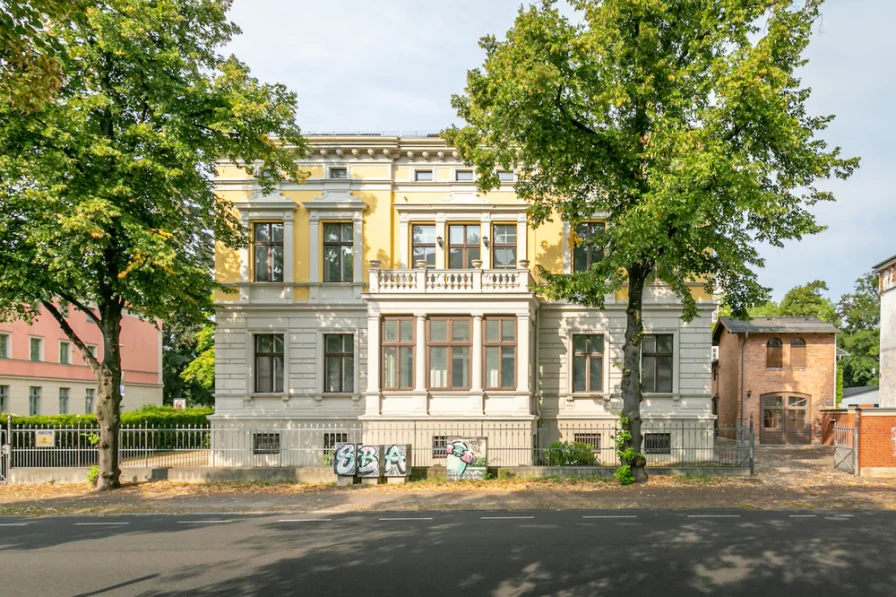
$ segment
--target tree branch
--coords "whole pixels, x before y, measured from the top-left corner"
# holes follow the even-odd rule
[[[563,87],[561,84],[557,89],[557,94],[555,100],[556,105],[562,114],[574,127],[583,132],[593,135],[599,139],[601,136],[593,129],[571,115],[562,102],[562,95]]]
[[[41,303],[56,320],[66,335],[81,351],[84,358],[95,374],[99,374],[101,368],[101,364],[74,331],[65,318],[52,302],[48,301],[41,301]]]
[[[101,317],[91,309],[84,305],[70,294],[62,291],[57,291],[58,295],[67,302],[72,304],[79,310],[92,317],[97,325],[102,329],[100,325],[102,321]]]

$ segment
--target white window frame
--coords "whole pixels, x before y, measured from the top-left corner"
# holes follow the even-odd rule
[[[57,354],[61,357],[62,345],[68,345],[68,363],[63,363],[61,359],[59,360],[60,364],[72,365],[73,347],[72,343],[68,340],[59,340],[58,345],[58,349]]]
[[[610,381],[610,366],[613,361],[612,353],[614,346],[609,328],[609,321],[600,323],[603,327],[579,325],[568,326],[565,331],[565,343],[566,349],[565,353],[566,365],[566,395],[570,401],[576,398],[595,397],[607,397],[611,396]],[[573,357],[574,352],[573,339],[575,335],[602,335],[604,339],[604,346],[602,380],[603,392],[574,392]]]
[[[283,223],[283,252],[284,256],[283,265],[283,282],[261,282],[260,285],[270,286],[283,285],[292,285],[294,281],[295,243],[294,225],[295,215],[298,205],[293,201],[283,198],[276,189],[272,194],[262,196],[258,188],[250,198],[233,202],[233,206],[239,211],[241,224],[245,230],[251,230],[254,221],[275,221]],[[250,276],[250,266],[252,258],[251,247],[247,245],[238,250],[240,269],[239,275],[240,293],[240,301],[249,301],[249,285],[253,283]]]
[[[283,328],[253,328],[247,331],[246,353],[246,391],[249,399],[279,397],[287,401],[292,392],[290,384],[289,369],[290,340],[289,331]],[[255,336],[282,334],[284,341],[283,366],[283,392],[261,393],[255,391],[256,384],[255,373]]]
[[[34,362],[46,362],[45,355],[45,339],[41,336],[29,335],[28,350],[28,360]],[[39,361],[33,361],[31,356],[32,348],[31,348],[33,340],[37,340],[40,342],[39,347]]]
[[[677,401],[680,396],[679,382],[681,371],[680,329],[674,328],[653,327],[647,322],[644,323],[643,335],[659,335],[664,334],[673,336],[673,354],[672,358],[673,366],[672,392],[644,392],[642,389],[642,395],[646,397],[671,397]],[[643,346],[639,352],[640,363],[643,364]]]
[[[341,398],[350,397],[356,401],[361,399],[360,382],[360,373],[361,369],[360,356],[360,329],[356,327],[342,326],[344,327],[328,327],[316,329],[315,344],[316,365],[315,370],[315,400],[320,401],[326,398]],[[354,365],[353,380],[354,392],[324,392],[325,378],[325,349],[324,336],[332,334],[353,335]]]
[[[363,266],[365,259],[363,252],[363,213],[367,206],[364,202],[346,192],[326,193],[322,196],[302,204],[309,212],[309,226],[308,245],[310,301],[320,301],[320,287],[334,287],[349,285],[354,287],[353,297],[360,300],[363,283]],[[323,283],[322,263],[324,223],[351,222],[353,227],[353,268],[351,282]]]
[[[102,361],[101,357],[99,353],[99,345],[90,343],[85,343],[85,345],[91,353],[98,361]],[[84,361],[85,365],[89,366],[89,363],[86,358],[85,359],[82,353],[82,358]]]
[[[13,359],[12,348],[12,343],[11,339],[13,335],[9,332],[3,331],[5,332],[0,333],[0,343],[3,343],[6,349],[6,354],[5,359]]]

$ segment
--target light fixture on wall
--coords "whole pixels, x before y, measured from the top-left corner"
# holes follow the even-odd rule
[[[483,243],[485,248],[489,248],[489,238],[488,236],[484,236],[482,237]]]
[[[750,399],[752,394],[752,390],[747,390],[747,399]]]
[[[436,239],[437,243],[440,248],[444,248],[444,242],[442,236],[437,236]]]

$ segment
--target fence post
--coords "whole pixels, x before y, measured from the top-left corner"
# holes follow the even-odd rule
[[[755,475],[755,464],[754,441],[753,415],[752,412],[750,416],[749,439],[749,450],[750,472],[751,476]]]
[[[853,438],[853,455],[854,461],[853,472],[854,476],[860,476],[860,441],[861,435],[860,431],[861,423],[861,413],[862,409],[860,407],[856,407],[853,430],[854,437]]]

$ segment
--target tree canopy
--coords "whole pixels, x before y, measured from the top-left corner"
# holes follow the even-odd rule
[[[239,30],[227,17],[230,0],[110,0],[97,7],[88,7],[76,21],[52,22],[66,51],[61,60],[63,83],[55,97],[30,111],[11,106],[0,106],[0,317],[33,317],[39,309],[54,316],[96,373],[99,384],[97,415],[100,422],[100,488],[117,486],[117,429],[119,421],[121,366],[118,338],[123,311],[158,322],[179,318],[204,322],[211,307],[215,285],[208,265],[214,238],[227,246],[241,246],[246,236],[228,203],[215,196],[213,184],[218,159],[242,163],[268,192],[280,177],[297,181],[303,178],[296,161],[308,149],[295,122],[296,96],[282,85],[259,82],[237,58],[220,55],[220,50]],[[104,337],[103,361],[96,360],[61,315],[64,304],[92,314]]]
[[[756,270],[764,265],[756,247],[762,242],[776,246],[822,230],[809,208],[834,196],[816,185],[817,179],[851,176],[859,159],[844,157],[818,136],[834,117],[809,115],[805,104],[810,94],[797,75],[822,4],[821,0],[708,0],[700,2],[669,2],[665,0],[570,0],[577,18],[564,17],[551,0],[521,9],[504,41],[490,35],[482,39],[485,64],[468,72],[466,91],[451,100],[466,125],[446,131],[445,136],[479,172],[478,184],[483,191],[498,186],[497,166],[519,172],[516,192],[529,205],[533,225],[558,217],[572,225],[595,218],[606,221],[605,232],[571,240],[601,249],[604,256],[585,271],[563,274],[539,270],[546,285],[538,290],[548,297],[603,308],[605,296],[626,285],[629,297],[622,377],[623,416],[633,437],[622,452],[639,480],[645,479],[640,454],[640,348],[644,284],[653,279],[668,284],[682,300],[684,318],[693,318],[698,310],[687,283],[702,279],[708,289],[722,290],[734,316],[745,316],[749,307],[768,299],[768,290],[758,283]]]

